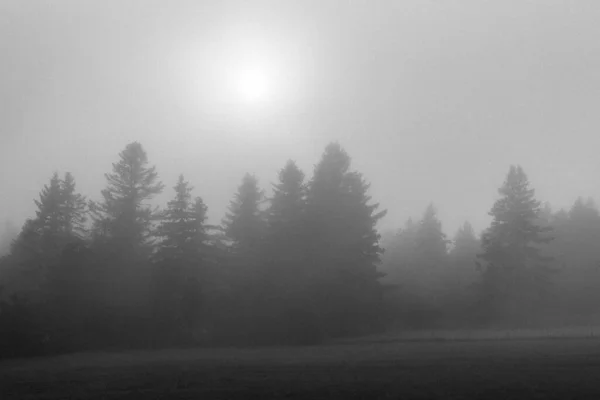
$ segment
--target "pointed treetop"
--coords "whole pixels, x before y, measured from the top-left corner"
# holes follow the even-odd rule
[[[234,242],[243,246],[252,246],[262,239],[263,219],[263,214],[260,208],[264,198],[264,192],[259,188],[258,179],[250,173],[246,173],[243,178],[242,182],[230,203],[229,208],[222,222],[226,236]]]
[[[348,154],[341,146],[338,142],[333,142],[327,145],[319,163],[315,166],[314,181],[321,181],[330,182],[332,179],[341,181],[343,175],[349,171],[351,160]]]

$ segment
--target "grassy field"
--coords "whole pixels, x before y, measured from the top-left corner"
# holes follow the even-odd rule
[[[455,333],[444,336],[446,340],[426,341],[427,334],[414,341],[396,340],[390,335],[371,338],[353,342],[341,342],[320,346],[292,348],[175,350],[71,355],[42,359],[0,361],[0,399],[273,399],[277,398],[306,399],[472,399],[600,399],[600,340],[592,338],[529,339],[513,334],[512,340],[478,340],[473,336],[468,340]],[[499,334],[490,338],[507,338]]]

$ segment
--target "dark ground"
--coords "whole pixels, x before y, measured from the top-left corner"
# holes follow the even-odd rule
[[[365,342],[298,348],[192,350],[177,350],[104,354],[81,354],[43,359],[0,361],[0,399],[264,399],[286,398],[297,399],[517,399],[600,399],[600,339],[572,339],[439,341],[433,342]]]

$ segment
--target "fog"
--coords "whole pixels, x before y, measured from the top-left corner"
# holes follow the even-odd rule
[[[183,172],[207,203],[211,221],[219,222],[244,172],[255,173],[266,190],[289,157],[309,175],[326,144],[338,139],[353,159],[353,165],[372,183],[371,194],[389,213],[379,224],[383,231],[400,227],[406,218],[420,216],[430,201],[437,206],[444,230],[451,235],[467,219],[480,231],[490,223],[488,212],[510,164],[522,164],[540,198],[557,208],[570,206],[578,195],[600,197],[597,181],[600,164],[594,144],[600,115],[594,110],[600,99],[599,7],[594,1],[378,1],[376,6],[367,1],[173,2],[3,1],[0,5],[0,163],[3,193],[0,220],[8,219],[19,227],[35,211],[33,200],[54,171],[74,173],[81,193],[96,200],[118,152],[130,141],[140,141],[169,189]],[[238,104],[215,71],[235,59],[245,47],[258,50],[277,69],[276,98],[260,106]],[[154,201],[164,205],[170,195],[168,189]]]
[[[598,398],[600,307],[600,163],[597,138],[600,125],[600,3],[593,0],[270,0],[205,1],[197,0],[0,0],[0,386],[0,398],[140,398],[429,398]]]

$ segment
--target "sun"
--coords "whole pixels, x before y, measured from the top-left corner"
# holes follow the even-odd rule
[[[264,68],[256,66],[242,68],[239,72],[236,81],[236,90],[241,99],[246,102],[253,103],[261,102],[267,100],[271,91],[271,81],[268,71]]]

